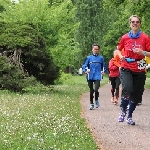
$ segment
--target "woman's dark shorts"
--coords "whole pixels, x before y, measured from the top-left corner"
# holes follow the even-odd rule
[[[121,68],[120,73],[120,78],[122,86],[122,97],[130,97],[130,100],[135,103],[137,103],[141,102],[142,94],[143,96],[145,82],[146,78],[146,73],[144,72],[134,72],[128,69],[125,69]]]

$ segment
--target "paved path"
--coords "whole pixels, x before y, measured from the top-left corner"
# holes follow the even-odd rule
[[[111,95],[110,90],[111,87],[110,84],[104,85],[106,86],[101,87],[99,91],[100,95],[100,106],[97,110],[96,108],[93,110],[89,110],[89,93],[86,93],[82,95],[81,101],[83,112],[83,116],[86,120],[89,127],[98,145],[101,149],[102,150],[150,150],[150,90],[146,89],[143,96],[143,102],[141,106],[137,106],[136,110],[134,111],[133,118],[136,124],[135,126],[127,125],[126,121],[122,123],[118,122],[118,119],[120,111],[120,101],[117,106],[111,103],[110,99]]]

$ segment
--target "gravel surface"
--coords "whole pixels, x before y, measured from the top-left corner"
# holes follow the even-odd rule
[[[118,122],[119,113],[121,112],[120,105],[120,100],[118,104],[119,105],[116,105],[112,104],[110,100],[111,96],[110,90],[112,85],[108,84],[99,89],[100,98],[100,107],[93,110],[89,110],[89,93],[84,93],[81,98],[82,111],[82,115],[86,120],[86,121],[97,144],[101,150],[150,150],[150,91],[149,89],[145,89],[143,96],[143,101],[142,105],[138,106],[137,107],[133,114],[133,119],[135,122],[135,126],[133,125],[129,125],[125,122],[127,121],[122,122]]]

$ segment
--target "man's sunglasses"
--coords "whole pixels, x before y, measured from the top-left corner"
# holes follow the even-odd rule
[[[139,24],[141,22],[139,21],[130,21],[130,23],[135,24],[133,23]]]

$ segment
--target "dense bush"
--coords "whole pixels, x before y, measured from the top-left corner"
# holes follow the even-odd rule
[[[0,48],[1,48],[0,52],[2,53],[11,51],[12,52],[11,57],[14,57],[14,52],[16,49],[20,49],[21,54],[20,55],[19,63],[23,64],[23,68],[28,72],[29,76],[33,76],[40,82],[46,84],[54,84],[54,80],[58,78],[59,76],[59,68],[54,64],[53,59],[50,54],[51,53],[47,52],[47,48],[45,42],[45,38],[38,31],[38,27],[30,23],[11,22],[13,23],[7,22],[0,22],[1,25],[0,30],[2,34],[1,33]],[[21,69],[11,65],[3,60],[3,61],[0,62],[6,65],[1,68],[4,73],[1,73],[1,82],[3,83],[3,87],[4,87],[4,83],[7,78],[7,87],[5,82],[5,88],[11,89],[15,91],[14,87],[19,88],[17,87],[18,85],[21,89],[25,86],[21,86],[26,80],[21,83],[18,80],[23,78],[24,76],[21,71]],[[5,55],[9,58],[11,56]],[[7,68],[7,72],[5,72],[6,67]],[[12,81],[14,81],[13,85]]]
[[[67,74],[63,72],[62,72],[60,77],[57,79],[56,79],[54,83],[57,84],[63,84],[64,82],[65,81],[71,78],[72,75],[68,73],[69,74]]]
[[[6,89],[12,91],[18,92],[22,92],[23,88],[25,88],[26,84],[25,84],[26,82],[25,81],[26,79],[23,73],[20,68],[14,65],[9,63],[7,57],[3,56],[0,56],[0,67],[1,65],[0,70],[0,85],[1,89]]]

